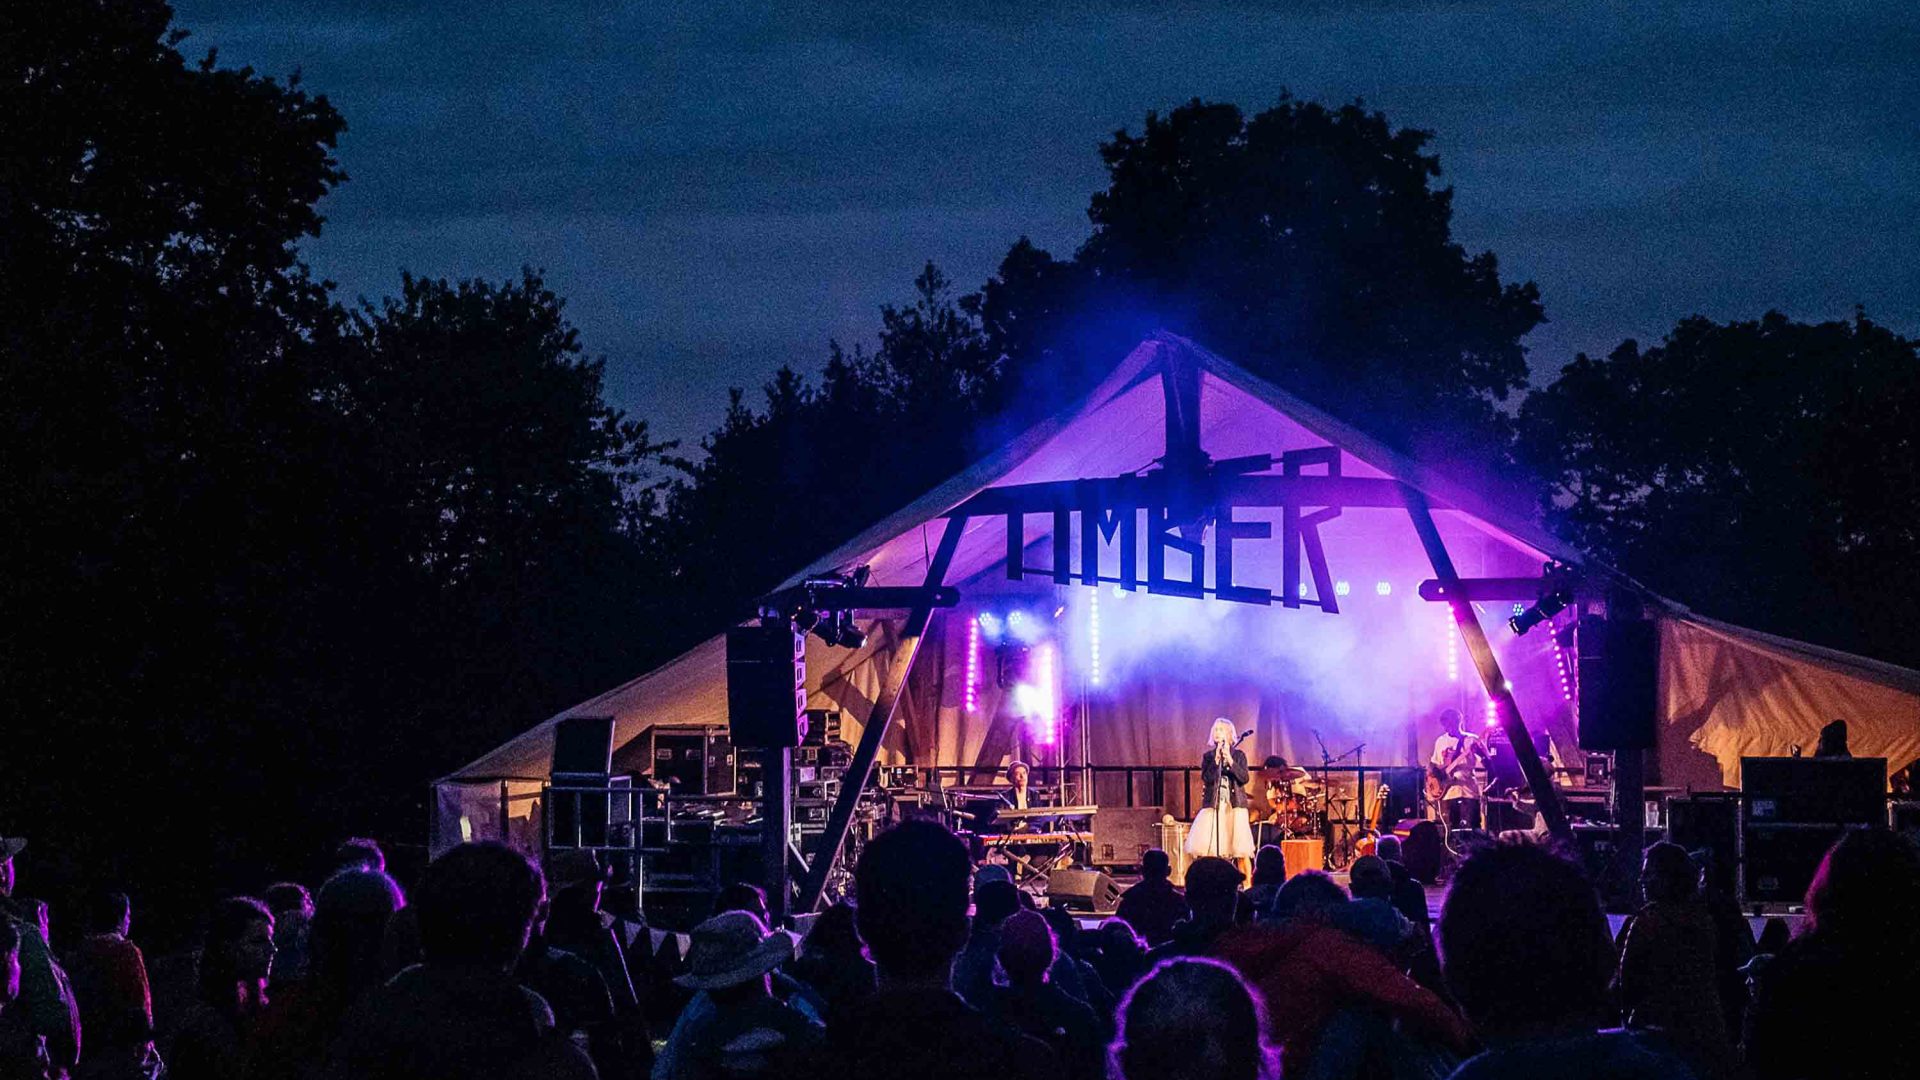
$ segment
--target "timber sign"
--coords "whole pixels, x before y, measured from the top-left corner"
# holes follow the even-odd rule
[[[1060,585],[1114,583],[1130,591],[1144,586],[1151,593],[1268,605],[1276,598],[1268,588],[1236,582],[1233,571],[1237,543],[1272,538],[1271,522],[1235,520],[1236,509],[1281,508],[1282,576],[1279,599],[1285,607],[1313,606],[1337,614],[1338,600],[1318,527],[1339,516],[1344,506],[1406,508],[1406,490],[1398,481],[1340,476],[1340,450],[1328,446],[1283,452],[1278,473],[1269,454],[1212,462],[1204,457],[1137,475],[1005,486],[982,491],[950,511],[949,518],[1005,516],[1007,577],[1047,576]],[[1051,567],[1027,567],[1025,520],[1029,514],[1051,514]],[[1118,576],[1101,576],[1101,548],[1112,547],[1117,557]],[[1144,527],[1146,566],[1142,575],[1139,539]],[[1213,564],[1213,587],[1205,585],[1209,553]],[[1205,530],[1214,526],[1210,554]],[[1075,545],[1074,517],[1080,524]]]

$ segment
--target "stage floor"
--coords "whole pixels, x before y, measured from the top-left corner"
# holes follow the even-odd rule
[[[1757,939],[1769,917],[1778,917],[1784,919],[1792,933],[1798,934],[1804,915],[1795,904],[1790,911],[1787,905],[1770,904],[1745,907],[1749,924]],[[1444,885],[1426,887],[1426,893],[1429,915],[1437,925],[1446,892]],[[1084,929],[1094,929],[1113,912],[1096,912],[1090,915],[1079,915],[1078,920]],[[1610,933],[1617,937],[1626,919],[1627,914],[1608,914]],[[1124,890],[1139,881],[1138,875],[1114,875],[1114,879]],[[1329,875],[1344,888],[1349,885],[1349,875],[1344,871],[1334,871]]]

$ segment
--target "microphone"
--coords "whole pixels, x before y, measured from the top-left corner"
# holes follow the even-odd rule
[[[1242,732],[1235,741],[1234,746],[1237,747],[1240,743],[1244,741],[1254,733],[1254,729],[1250,728]]]

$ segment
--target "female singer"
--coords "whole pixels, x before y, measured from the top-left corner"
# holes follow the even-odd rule
[[[1186,844],[1188,856],[1219,856],[1235,860],[1244,875],[1251,875],[1251,859],[1256,851],[1249,820],[1246,786],[1250,775],[1246,754],[1234,747],[1234,729],[1227,717],[1214,720],[1209,735],[1209,745],[1200,762],[1206,802],[1191,825]]]

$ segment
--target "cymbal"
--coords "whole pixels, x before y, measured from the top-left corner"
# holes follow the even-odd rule
[[[1299,780],[1307,776],[1306,770],[1297,767],[1290,766],[1283,768],[1262,768],[1256,771],[1258,776],[1271,782],[1278,782]]]

